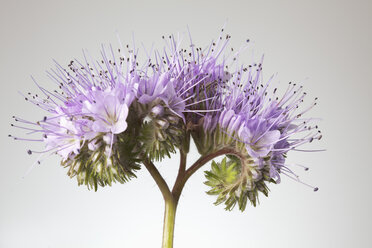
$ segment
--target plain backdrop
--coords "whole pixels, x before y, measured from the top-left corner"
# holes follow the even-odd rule
[[[66,176],[66,169],[60,167],[58,156],[52,156],[28,174],[28,170],[37,157],[27,155],[27,149],[41,147],[37,144],[14,141],[6,137],[10,133],[20,135],[24,133],[10,127],[12,114],[37,121],[45,113],[25,101],[18,92],[38,92],[29,75],[32,75],[45,87],[53,86],[44,72],[53,66],[52,58],[65,65],[73,58],[82,59],[82,48],[87,49],[95,56],[99,55],[100,45],[110,43],[117,47],[116,31],[124,43],[131,43],[133,33],[137,43],[162,49],[161,36],[186,32],[189,25],[194,43],[204,47],[217,37],[222,26],[227,21],[226,31],[232,36],[232,45],[237,48],[248,38],[253,42],[250,51],[258,55],[265,54],[264,79],[276,74],[275,80],[285,86],[290,81],[302,83],[310,96],[319,98],[319,104],[309,115],[323,119],[319,124],[325,138],[309,148],[326,148],[327,152],[315,153],[289,152],[289,160],[309,166],[309,172],[297,170],[303,181],[319,187],[315,194],[310,188],[284,177],[280,185],[270,185],[271,192],[268,198],[261,196],[259,207],[249,206],[243,214],[237,210],[226,212],[222,206],[213,206],[215,198],[207,195],[202,169],[187,183],[181,198],[176,219],[175,248],[271,247],[300,248],[329,247],[371,247],[371,153],[372,127],[371,108],[372,5],[370,1],[218,1],[78,1],[8,1],[0,0],[0,92],[1,124],[0,133],[0,248],[51,247],[127,247],[160,247],[162,235],[163,205],[162,197],[153,180],[144,168],[138,174],[138,178],[126,184],[103,188],[96,192],[77,186],[77,181]],[[178,163],[178,155],[159,164],[158,168],[171,185],[174,181]],[[194,147],[190,152],[189,164],[199,157]]]

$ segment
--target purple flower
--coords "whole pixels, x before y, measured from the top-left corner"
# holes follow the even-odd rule
[[[169,75],[168,73],[164,73],[160,74],[155,74],[151,77],[150,78],[141,80],[139,83],[137,94],[138,102],[145,104],[149,103],[153,101],[157,98],[162,96],[165,92],[170,84],[170,80]]]
[[[166,48],[161,52],[157,51],[147,56],[141,66],[137,61],[137,50],[128,46],[127,53],[119,49],[116,56],[112,48],[102,48],[102,61],[94,62],[84,54],[84,63],[75,60],[70,62],[68,70],[56,63],[56,69],[47,73],[60,89],[50,92],[36,83],[44,97],[29,94],[24,98],[47,112],[46,117],[36,122],[14,118],[26,126],[13,125],[25,129],[34,134],[42,134],[42,138],[26,139],[45,142],[46,148],[42,151],[31,151],[28,153],[56,153],[63,157],[63,164],[70,167],[71,175],[79,175],[82,183],[87,172],[91,178],[99,174],[102,185],[111,183],[113,174],[122,173],[118,180],[125,181],[127,175],[133,176],[128,168],[139,168],[135,165],[140,160],[135,156],[144,156],[152,160],[162,158],[179,149],[188,151],[188,134],[192,136],[201,154],[206,155],[219,149],[233,149],[232,153],[240,157],[241,169],[239,182],[247,182],[251,187],[248,195],[260,187],[266,193],[264,181],[274,180],[279,182],[282,174],[294,178],[298,177],[286,162],[286,156],[289,151],[302,151],[297,148],[322,137],[312,118],[304,118],[304,114],[314,106],[315,102],[307,108],[300,110],[306,95],[301,87],[291,82],[282,96],[278,94],[272,78],[265,82],[262,76],[263,60],[244,65],[238,63],[240,53],[246,49],[247,45],[236,51],[228,47],[230,36],[224,35],[222,30],[220,37],[204,48],[198,47],[192,43],[184,50],[181,43],[172,36],[166,42]],[[97,181],[92,180],[91,184],[97,185]]]
[[[31,134],[42,134],[46,147],[43,151],[29,151],[29,153],[39,153],[44,154],[52,152],[61,155],[64,161],[73,159],[80,153],[86,143],[91,151],[98,152],[106,142],[111,153],[113,142],[108,143],[101,137],[110,136],[110,140],[114,140],[113,136],[124,132],[127,128],[127,118],[130,106],[135,99],[136,87],[139,77],[133,71],[136,65],[134,55],[128,56],[128,63],[123,65],[124,57],[120,57],[119,61],[114,58],[108,58],[104,49],[101,63],[91,63],[86,59],[84,64],[76,60],[68,64],[69,72],[60,65],[56,63],[56,69],[48,73],[51,79],[59,86],[59,90],[51,92],[42,87],[35,81],[35,83],[45,97],[43,98],[37,94],[25,96],[26,100],[47,111],[47,115],[40,121],[32,122],[15,117],[16,121],[27,125],[18,127],[31,131]],[[37,139],[26,139],[36,141]]]
[[[239,136],[242,141],[246,144],[246,148],[249,155],[254,158],[264,157],[267,156],[277,142],[279,141],[281,134],[279,130],[275,130],[269,131],[265,125],[257,123],[259,121],[251,121],[256,123],[252,125],[253,124],[248,123],[248,125],[242,126],[239,131]]]
[[[121,98],[113,92],[96,91],[94,94],[94,98],[91,102],[89,101],[85,101],[82,109],[83,113],[86,113],[86,116],[90,116],[94,119],[92,126],[93,131],[98,132],[117,134],[125,131],[127,127],[126,119],[128,115],[128,107],[125,101],[125,97]]]
[[[44,141],[46,145],[46,150],[55,150],[57,154],[61,155],[64,160],[68,159],[72,154],[78,154],[81,147],[82,136],[75,124],[75,123],[63,117],[58,119],[58,125],[53,125],[50,123],[44,126],[45,129],[49,131],[44,136]]]

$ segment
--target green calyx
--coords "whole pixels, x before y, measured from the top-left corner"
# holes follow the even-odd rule
[[[128,127],[123,133],[113,135],[108,141],[109,133],[101,133],[91,140],[84,141],[77,155],[62,161],[61,165],[69,169],[67,173],[71,178],[76,177],[79,185],[87,185],[89,189],[97,190],[99,186],[111,185],[115,182],[124,183],[136,176],[135,172],[140,169],[140,163],[145,159],[160,161],[166,156],[170,157],[171,153],[175,153],[177,148],[187,153],[189,148],[190,135],[186,130],[185,126],[181,118],[169,110],[161,100],[156,100],[148,104],[141,104],[135,101],[130,108],[127,120]],[[95,148],[90,150],[90,145]]]
[[[206,194],[213,195],[217,195],[217,201],[213,204],[218,205],[225,202],[225,209],[230,211],[237,205],[241,211],[245,211],[248,200],[254,206],[256,206],[258,202],[258,195],[260,191],[267,197],[269,190],[266,184],[266,181],[273,182],[268,175],[268,167],[261,170],[254,165],[250,159],[246,159],[244,164],[242,165],[241,160],[234,155],[228,155],[219,163],[212,161],[211,170],[209,171],[205,171],[206,182],[203,183],[212,188]]]
[[[199,153],[202,155],[213,153],[213,152],[226,147],[235,147],[239,150],[243,150],[244,144],[237,142],[233,137],[233,135],[229,135],[222,129],[218,126],[211,132],[205,131],[202,124],[203,120],[202,118],[199,123],[193,126],[191,134]]]
[[[264,163],[264,166],[259,167],[256,161],[250,157],[243,143],[234,138],[234,134],[227,134],[224,130],[217,126],[215,130],[211,132],[203,132],[197,127],[192,134],[198,150],[203,156],[226,148],[230,151],[220,163],[212,161],[211,170],[205,172],[205,176],[207,180],[205,184],[212,188],[206,193],[210,195],[217,195],[215,206],[225,202],[225,210],[232,210],[237,204],[241,211],[245,211],[248,200],[254,207],[259,203],[258,196],[260,191],[267,197],[269,190],[265,182],[276,182],[269,176],[270,167],[269,163]],[[265,160],[270,160],[270,154]]]
[[[111,186],[114,182],[124,183],[135,177],[136,177],[135,172],[140,169],[140,148],[138,140],[138,126],[138,120],[135,115],[128,115],[127,121],[128,127],[124,132],[113,136],[115,140],[112,144],[112,148],[111,153],[108,151],[111,145],[111,142],[105,142],[103,133],[99,135],[92,140],[85,142],[81,148],[79,154],[72,158],[61,162],[62,166],[67,167],[68,171],[67,173],[71,178],[76,176],[79,185],[87,185],[88,189],[94,189],[96,192],[99,186],[103,187],[108,185]],[[92,143],[97,147],[93,150],[89,149],[88,143]]]
[[[146,113],[146,115],[143,119],[139,133],[139,137],[138,138],[141,144],[141,149],[151,161],[161,161],[166,156],[170,158],[171,153],[176,153],[176,148],[180,148],[184,147],[183,143],[187,135],[186,136],[185,126],[181,118],[169,110],[165,105],[156,101],[150,105],[142,106],[142,111]],[[153,113],[151,110],[156,107],[162,108],[162,113]]]
[[[107,185],[111,186],[115,182],[125,183],[135,176],[135,171],[140,169],[138,154],[140,154],[136,150],[136,143],[129,133],[124,132],[116,136],[116,142],[113,144],[112,151],[109,158],[108,156],[107,147],[110,145],[105,143],[101,137],[97,137],[94,141],[99,147],[93,151],[89,149],[87,144],[84,144],[79,154],[73,158],[62,161],[62,166],[69,168],[67,174],[71,177],[76,177],[79,185],[87,185],[89,189],[93,189],[97,191],[99,185],[103,187]]]

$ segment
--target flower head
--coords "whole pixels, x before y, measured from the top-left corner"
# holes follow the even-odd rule
[[[24,97],[47,112],[47,116],[35,123],[15,117],[17,122],[22,122],[25,126],[13,125],[30,131],[34,134],[42,134],[42,139],[34,139],[44,142],[46,146],[42,154],[57,153],[62,157],[62,164],[70,169],[68,175],[77,177],[79,184],[86,184],[91,187],[104,186],[115,181],[124,182],[135,176],[134,172],[139,169],[139,162],[146,160],[161,160],[178,149],[187,154],[191,136],[201,156],[226,151],[227,157],[220,163],[213,162],[211,171],[206,172],[207,183],[211,188],[210,194],[218,195],[217,203],[225,203],[227,209],[232,209],[236,204],[243,211],[248,200],[255,206],[259,192],[268,195],[267,183],[279,183],[281,174],[299,181],[297,176],[286,162],[287,152],[299,150],[300,146],[322,137],[312,118],[304,118],[304,114],[314,106],[315,102],[302,111],[298,111],[306,96],[301,86],[290,82],[284,94],[279,94],[274,86],[273,77],[266,81],[262,77],[263,60],[245,65],[239,63],[239,56],[248,46],[249,42],[236,52],[228,46],[231,37],[222,30],[220,37],[205,48],[198,47],[191,42],[188,49],[180,48],[182,43],[171,36],[164,40],[167,48],[162,52],[155,52],[147,56],[141,66],[137,60],[137,50],[128,46],[126,54],[121,47],[116,56],[112,48],[102,48],[102,57],[100,62],[93,62],[85,57],[85,64],[75,60],[70,62],[67,69],[56,63],[56,69],[48,74],[58,86],[58,90],[50,91],[36,84],[45,98],[30,94]]]

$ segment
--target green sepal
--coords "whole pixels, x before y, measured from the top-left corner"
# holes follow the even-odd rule
[[[258,169],[250,158],[242,159],[234,155],[228,155],[220,162],[211,161],[211,171],[205,171],[205,176],[207,180],[204,184],[212,188],[205,193],[212,195],[216,195],[217,199],[213,204],[218,205],[224,203],[225,205],[225,209],[231,211],[237,205],[240,211],[245,211],[248,202],[255,206],[259,203],[258,196],[260,191],[267,197],[269,190],[265,182],[276,182],[271,178],[269,176],[269,168],[265,167],[261,170]],[[257,178],[257,177],[252,176],[257,173],[263,173],[263,176]]]
[[[183,133],[182,130],[178,130],[176,127],[170,126],[165,130],[161,129],[156,125],[155,121],[152,120],[142,124],[139,136],[139,141],[140,139],[142,145],[141,150],[145,152],[149,159],[159,161],[163,159],[166,156],[170,158],[170,154],[176,152],[176,145],[180,143],[181,137]]]
[[[109,145],[103,141],[103,134],[99,135],[92,140],[82,143],[79,154],[70,159],[62,161],[62,166],[69,168],[67,173],[71,178],[76,176],[79,185],[87,185],[88,189],[93,189],[97,191],[99,186],[103,187],[108,185],[111,186],[114,182],[124,183],[128,181],[132,178],[136,177],[135,172],[140,169],[140,156],[139,143],[137,139],[138,128],[134,128],[137,126],[135,119],[129,115],[127,120],[128,124],[127,130],[115,136],[116,140],[112,147],[111,155],[108,159],[108,154],[105,153],[105,147]],[[88,148],[88,142],[94,142],[99,147],[93,151]]]

